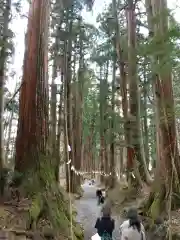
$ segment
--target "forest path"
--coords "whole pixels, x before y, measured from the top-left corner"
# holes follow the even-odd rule
[[[83,226],[84,230],[84,240],[90,240],[92,235],[96,233],[96,229],[94,227],[97,217],[101,216],[101,206],[97,206],[96,192],[97,186],[95,185],[91,185],[90,186],[88,182],[85,182],[82,186],[84,193],[83,197],[80,199],[75,201],[75,206],[77,210],[77,221]],[[122,219],[118,216],[113,216],[115,215],[111,216],[115,219],[115,229],[113,235],[114,239],[118,240],[119,238],[119,227],[122,222]]]

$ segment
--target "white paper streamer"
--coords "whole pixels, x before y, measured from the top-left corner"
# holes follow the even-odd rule
[[[71,163],[71,159],[66,163],[67,165]]]
[[[71,171],[72,171],[77,175],[83,176],[84,174],[88,174],[93,173],[103,175],[106,177],[111,176],[111,173],[107,174],[104,172],[98,171],[94,171],[94,170],[91,172],[86,172],[88,171],[84,172],[86,171],[77,171],[73,165],[71,167]],[[65,164],[69,165],[71,163],[71,159]],[[118,173],[117,176],[118,178]]]

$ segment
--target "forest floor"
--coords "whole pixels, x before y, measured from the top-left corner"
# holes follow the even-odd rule
[[[0,239],[8,239],[21,240],[19,239],[25,240],[36,239],[40,240],[46,239],[50,239],[67,240],[71,234],[70,227],[70,220],[68,221],[64,206],[66,204],[68,210],[69,199],[61,188],[61,193],[64,194],[64,201],[61,209],[57,208],[56,212],[57,214],[52,215],[48,218],[50,211],[46,212],[45,207],[39,215],[37,215],[40,209],[38,203],[32,201],[32,199],[25,198],[21,198],[18,202],[17,199],[6,201],[1,200],[0,205]],[[82,231],[79,225],[73,222],[73,231],[76,236],[73,238],[76,239],[83,236]],[[58,225],[53,225],[55,220],[58,219],[62,220],[58,222]],[[53,198],[53,203],[57,200]],[[62,205],[62,197],[60,203]],[[54,206],[52,203],[52,210]],[[45,213],[47,215],[42,215]],[[37,216],[36,218],[33,216]]]
[[[47,235],[48,236],[53,236],[52,227],[51,229],[50,224],[47,220],[43,219],[40,220],[36,229],[31,230],[27,230],[27,220],[29,217],[29,213],[28,213],[31,203],[31,201],[27,199],[22,199],[19,203],[16,201],[10,201],[0,205],[0,239],[33,239],[35,238],[40,239],[44,239],[42,236],[42,229],[43,231],[43,236]],[[1,235],[7,237],[2,238]]]

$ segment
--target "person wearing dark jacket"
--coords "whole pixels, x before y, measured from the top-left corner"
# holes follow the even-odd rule
[[[96,192],[96,196],[98,199],[98,204],[103,204],[105,199],[105,197],[104,197],[101,189],[98,189]]]
[[[101,189],[97,189],[96,192],[96,197],[102,196],[102,192]]]
[[[109,208],[104,208],[103,211],[103,215],[102,217],[97,219],[95,226],[95,227],[97,230],[98,235],[102,238],[101,239],[111,240],[112,238],[112,234],[115,227],[115,223],[114,219],[111,218],[111,209]]]

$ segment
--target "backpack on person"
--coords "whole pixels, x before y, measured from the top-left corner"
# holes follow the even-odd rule
[[[101,240],[112,240],[112,238],[109,233],[105,231],[102,235],[101,238]]]
[[[114,229],[114,218],[113,220],[110,216],[109,217],[107,213],[105,218],[105,216],[97,219],[95,226],[95,229],[96,227],[98,233],[102,240],[112,240],[112,233]]]

